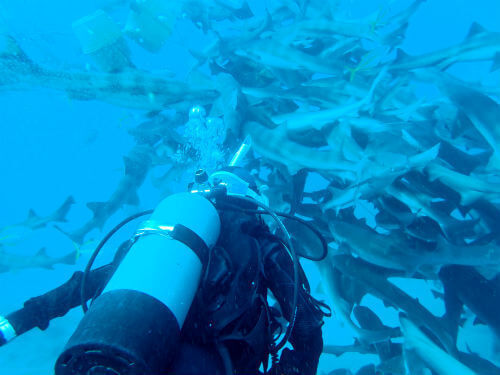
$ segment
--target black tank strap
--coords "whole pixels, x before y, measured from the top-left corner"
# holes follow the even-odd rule
[[[151,220],[147,220],[137,232],[134,238],[134,242],[138,240],[142,236],[155,234],[173,239],[183,243],[191,249],[197,256],[200,260],[204,268],[206,267],[209,255],[209,249],[207,245],[201,237],[189,228],[181,224],[176,224],[172,226],[159,225]]]

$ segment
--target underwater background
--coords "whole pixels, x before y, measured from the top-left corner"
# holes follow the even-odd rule
[[[127,107],[128,99],[106,97],[106,91],[96,96],[80,88],[78,78],[64,77],[64,72],[102,73],[106,69],[83,51],[75,32],[74,22],[101,9],[122,29],[126,24],[131,1],[93,0],[82,2],[0,1],[0,36],[10,35],[31,61],[55,73],[42,83],[34,70],[25,71],[9,58],[12,46],[3,40],[0,49],[0,149],[0,251],[30,258],[44,248],[52,259],[75,253],[75,264],[57,264],[51,269],[0,264],[0,316],[20,308],[25,300],[56,287],[83,268],[100,238],[126,216],[155,206],[165,195],[185,190],[196,167],[212,168],[226,163],[244,137],[233,130],[225,141],[223,136],[187,126],[189,108],[198,104],[210,109],[212,92],[234,84],[234,80],[214,78],[222,71],[247,88],[254,79],[258,88],[296,89],[286,103],[279,103],[280,93],[274,94],[272,108],[262,105],[266,98],[246,90],[247,105],[262,108],[269,121],[280,124],[282,113],[293,113],[293,100],[302,113],[313,112],[331,99],[332,107],[354,106],[353,110],[339,114],[338,119],[372,117],[392,126],[397,116],[400,128],[440,117],[428,111],[445,112],[437,139],[459,148],[474,167],[452,166],[463,175],[476,176],[490,188],[476,188],[474,198],[463,198],[471,185],[457,185],[442,178],[441,182],[459,195],[457,207],[467,207],[481,200],[489,203],[488,216],[478,207],[469,217],[464,209],[461,221],[471,221],[464,239],[453,237],[459,229],[450,229],[424,205],[415,211],[401,198],[397,222],[384,232],[407,233],[398,220],[409,211],[416,217],[429,217],[438,226],[421,223],[418,240],[435,243],[446,237],[456,249],[474,245],[461,265],[473,267],[487,266],[489,273],[481,272],[487,280],[494,282],[499,263],[499,235],[494,223],[499,214],[500,179],[490,159],[498,155],[500,135],[500,71],[491,68],[500,61],[500,1],[490,0],[377,1],[373,0],[313,1],[247,1],[252,17],[242,17],[236,8],[244,2],[216,2],[227,5],[220,20],[210,19],[211,13],[202,17],[183,9],[166,21],[171,27],[164,43],[153,53],[144,47],[140,37],[123,36],[135,69],[177,82],[189,82],[190,87],[173,90],[184,96],[180,105],[175,99],[163,109]],[[341,35],[335,42],[349,45],[339,52],[316,35],[306,37],[310,47],[290,43],[292,49],[318,48],[304,53],[317,58],[330,47],[340,63],[333,64],[338,73],[326,69],[314,75],[316,62],[278,63],[268,69],[235,65],[230,70],[226,60],[246,58],[257,64],[276,63],[272,58],[258,56],[271,51],[257,48],[248,40],[228,45],[238,53],[200,59],[199,55],[218,38],[212,30],[225,31],[224,40],[237,39],[246,22],[254,22],[250,29],[266,18],[266,10],[274,15],[287,14],[281,24],[262,31],[266,35],[293,36],[293,32],[278,34],[278,30],[305,19],[354,21],[352,36]],[[356,218],[366,218],[367,225],[357,235],[362,236],[384,206],[396,210],[387,199],[381,207],[375,199],[385,194],[385,187],[366,195],[356,187],[356,166],[325,176],[325,168],[315,168],[308,154],[290,161],[284,179],[266,180],[275,210],[290,206],[278,190],[290,187],[292,175],[303,166],[309,170],[305,191],[321,191],[338,176],[338,184],[330,185],[330,200],[352,190],[357,197],[338,204],[312,198],[307,202],[323,206],[318,222],[336,215],[336,220],[343,220],[342,211],[357,208]],[[56,358],[82,315],[78,307],[62,318],[54,319],[45,332],[34,329],[0,349],[0,373],[12,375],[52,373]],[[134,185],[139,201],[130,196],[107,218],[101,231],[97,224],[84,234],[71,237],[93,217],[87,202],[107,202],[127,173],[122,157],[141,158],[141,124],[159,120],[163,131],[169,131],[165,123],[173,123],[168,141],[155,148],[156,160],[146,161],[146,176]],[[433,149],[434,144],[420,133],[373,131],[374,124],[365,123],[356,129],[356,156],[342,155],[350,163],[374,140],[373,151],[395,143],[388,160],[404,154],[400,172],[386,186],[392,186],[411,171],[412,157]],[[473,325],[476,314],[467,306],[462,313],[457,348],[500,367],[498,339],[491,324],[480,320]],[[419,267],[398,268],[407,272],[390,279],[437,318],[444,315],[443,289],[434,269],[411,278]],[[335,312],[323,328],[325,347],[354,345],[357,332],[338,316],[324,276],[312,261],[303,261],[315,296],[326,301]],[[375,349],[370,354],[348,353],[342,355],[322,354],[318,374],[328,374],[337,369],[347,369],[340,374],[356,373],[362,366],[382,363]],[[311,96],[303,81],[332,78],[347,82],[335,99],[322,92],[316,102],[304,104],[295,95]],[[388,327],[399,327],[398,312],[403,310],[371,291],[362,300]],[[63,222],[49,222],[41,228],[22,224],[32,209],[41,217],[55,211],[69,196],[75,199]],[[465,50],[453,50],[454,55],[423,63],[410,56],[428,56],[464,43],[476,23],[483,28],[474,35],[491,35]],[[363,100],[373,87],[378,100],[392,101],[391,92],[411,99],[398,101],[398,110],[407,111],[404,115],[376,113],[382,106],[369,107]],[[271,141],[258,147],[255,154],[264,156],[269,171],[287,166],[286,154],[273,150]],[[370,261],[371,249],[352,246],[348,252],[378,266],[406,265],[405,255],[386,254],[393,262]],[[434,85],[440,72],[468,83],[487,100],[468,99],[461,84]],[[134,223],[112,240],[97,264],[109,262],[116,246],[133,233]],[[431,72],[414,86],[396,81],[396,76],[414,80],[420,63]],[[405,366],[379,373],[422,374]],[[393,78],[380,93],[374,79],[384,80],[390,73]],[[495,373],[489,365],[480,364],[474,371],[478,374]],[[393,68],[398,48],[411,57],[400,57],[401,68]],[[442,124],[447,115],[459,120],[455,128]],[[211,117],[228,122],[229,114],[222,109]],[[429,240],[422,231],[440,231],[439,239]],[[489,245],[492,256],[483,262],[484,252],[473,253]],[[247,79],[234,73],[245,69],[258,78]],[[408,19],[395,17],[418,3]],[[303,122],[319,124],[314,130],[324,130],[321,120],[305,118]],[[321,141],[303,146],[309,149],[325,150]],[[333,237],[343,238],[343,245],[349,247],[349,236],[333,232]],[[302,120],[284,119],[280,126],[288,121],[303,130]],[[410,177],[402,182],[424,192]],[[391,339],[397,344],[410,340],[406,336]],[[419,164],[420,176],[432,173]],[[210,2],[198,1],[197,8],[209,7]],[[350,95],[357,90],[363,91],[354,101]],[[193,77],[192,71],[200,71],[204,78]],[[409,147],[416,151],[408,155],[401,151]],[[434,181],[447,173],[437,170]],[[368,82],[365,86],[354,84],[358,79]],[[330,252],[339,251],[339,245],[332,244]],[[190,96],[185,94],[201,90],[203,94]],[[314,138],[319,134],[309,133],[300,136]],[[205,80],[216,82],[209,90]],[[450,216],[454,210],[444,211],[440,215]],[[455,264],[451,256],[443,264]],[[360,24],[369,32],[362,36]],[[376,30],[388,27],[386,35]],[[373,173],[366,179],[379,177],[372,168]],[[394,48],[376,49],[395,43]],[[382,25],[387,19],[398,23]],[[335,38],[331,31],[324,39]],[[399,31],[392,40],[391,31]],[[71,91],[64,82],[72,82]],[[270,126],[265,131],[278,132]]]

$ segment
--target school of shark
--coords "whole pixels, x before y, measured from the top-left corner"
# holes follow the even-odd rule
[[[69,19],[83,52],[93,63],[91,68],[60,70],[33,60],[5,24],[0,26],[0,91],[48,89],[66,93],[72,100],[99,101],[144,112],[144,120],[128,130],[136,145],[124,157],[124,174],[107,201],[86,203],[93,216],[85,222],[67,224],[66,216],[75,200],[70,196],[53,213],[40,217],[32,211],[25,221],[0,229],[0,273],[35,267],[50,268],[59,263],[74,264],[75,251],[62,258],[50,258],[43,249],[32,256],[15,255],[4,246],[2,233],[16,226],[33,231],[51,224],[78,245],[98,235],[110,218],[125,206],[138,206],[140,199],[139,190],[148,177],[163,194],[172,193],[167,183],[187,170],[222,166],[243,138],[251,139],[250,168],[274,209],[294,214],[313,223],[329,242],[329,256],[318,264],[324,290],[335,316],[356,333],[352,346],[325,345],[324,356],[339,356],[351,352],[377,356],[379,361],[358,370],[336,369],[328,375],[415,375],[500,374],[500,362],[457,346],[458,335],[467,320],[489,328],[493,336],[500,340],[500,102],[500,87],[465,81],[451,74],[448,69],[464,62],[490,62],[492,73],[500,67],[500,34],[473,23],[465,40],[453,46],[421,55],[410,55],[401,49],[410,20],[426,0],[416,0],[399,13],[387,15],[381,10],[363,19],[344,19],[335,0],[275,0],[263,16],[255,16],[245,1],[232,0],[163,2],[159,0],[103,1],[101,9],[76,21]],[[134,62],[128,46],[134,43],[154,54],[164,46],[179,19],[188,19],[213,40],[211,44],[190,52],[195,61],[187,81],[140,69]],[[445,306],[445,315],[437,317],[419,301],[391,282],[391,278],[423,279]],[[369,294],[399,313],[399,327],[390,327],[360,301]],[[318,246],[308,233],[293,232],[295,244],[304,248]],[[426,99],[417,95],[416,86],[423,84],[439,92],[438,98]],[[123,28],[112,18],[118,8],[130,14]],[[202,121],[188,113],[194,104],[205,110]],[[322,188],[312,191],[306,187],[310,178],[322,181]],[[370,215],[359,215],[359,207],[369,207]],[[160,177],[150,173],[157,168],[166,172]]]

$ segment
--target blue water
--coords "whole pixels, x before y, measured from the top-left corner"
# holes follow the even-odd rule
[[[108,200],[124,172],[122,157],[134,146],[134,139],[126,132],[147,118],[145,111],[128,109],[97,101],[81,101],[68,98],[65,93],[36,87],[18,90],[5,90],[0,87],[0,228],[23,221],[31,208],[41,215],[50,213],[70,195],[77,200],[67,218],[66,229],[75,229],[91,217],[86,202]],[[6,0],[0,3],[0,19],[33,60],[56,70],[83,69],[92,61],[82,54],[71,27],[73,21],[92,12],[105,2],[96,0],[84,2],[56,1],[43,2],[30,0],[20,1]],[[464,39],[472,23],[477,22],[490,31],[500,32],[500,2],[495,0],[427,0],[412,17],[401,48],[410,55],[424,54],[459,43]],[[48,372],[59,350],[80,315],[75,312],[68,318],[59,319],[46,333],[30,333],[14,342],[7,348],[0,348],[0,374],[16,375]],[[146,52],[131,40],[132,59],[138,67],[148,71],[169,70],[180,80],[187,80],[188,69],[195,61],[187,51],[205,46],[208,38],[188,20],[181,20],[166,45],[156,54]],[[19,308],[26,299],[56,286],[70,276],[78,267],[83,268],[89,252],[83,254],[76,267],[59,265],[53,270],[32,269],[0,274],[0,315]],[[9,250],[23,255],[33,254],[43,246],[51,256],[60,256],[72,251],[74,246],[68,238],[52,227],[34,231],[22,231],[18,237],[4,239],[13,243]],[[383,7],[394,13],[407,7],[412,1],[343,0],[341,8],[345,17],[361,18]],[[489,62],[458,64],[449,71],[465,80],[476,81],[492,86],[500,86],[500,73],[489,73]],[[104,229],[109,229],[124,217],[137,211],[155,206],[162,194],[148,177],[139,191],[141,202],[138,207],[127,206],[111,217]],[[324,354],[318,374],[349,366],[354,372],[366,361],[374,358],[345,356],[339,359]],[[348,344],[353,337],[347,329],[333,319],[327,322],[324,332],[325,343]],[[426,300],[436,314],[443,314],[443,306],[418,284],[409,283],[404,287]],[[118,5],[111,13],[120,25],[126,21],[127,7]],[[252,1],[250,5],[256,15],[263,14],[266,1]],[[322,284],[318,273],[309,265],[313,285]],[[387,321],[397,325],[394,311],[387,313]],[[90,237],[97,239],[105,232],[93,231]],[[489,340],[475,331],[479,338],[471,341]],[[422,95],[432,95],[423,87]],[[491,351],[484,346],[484,353]],[[371,303],[381,305],[375,299]],[[131,232],[122,234],[123,239]]]

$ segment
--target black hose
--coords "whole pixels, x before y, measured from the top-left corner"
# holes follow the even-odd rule
[[[83,274],[81,285],[80,293],[81,301],[81,305],[84,313],[88,312],[88,308],[86,302],[86,287],[88,276],[93,264],[101,249],[114,234],[125,225],[139,217],[151,214],[154,211],[151,209],[132,215],[125,219],[113,228],[100,242],[94,251],[87,264]]]
[[[297,314],[298,287],[299,281],[299,264],[297,256],[294,249],[290,234],[282,222],[278,217],[269,207],[255,199],[244,196],[232,196],[232,198],[236,198],[239,200],[245,201],[253,205],[257,205],[269,214],[276,222],[283,233],[288,244],[285,248],[288,251],[293,263],[294,269],[294,287],[292,301],[292,314],[287,329],[283,338],[280,343],[276,345],[276,350],[279,351],[286,343],[288,341],[294,326]]]
[[[296,221],[302,224],[312,231],[318,238],[320,240],[323,251],[319,257],[314,257],[296,250],[296,251],[300,257],[313,261],[320,261],[325,259],[328,254],[328,246],[327,242],[325,238],[318,229],[305,220],[293,215],[282,212],[274,212],[278,216],[285,217],[285,218]],[[235,210],[251,214],[268,214],[268,212],[264,210],[248,209],[243,208],[232,205],[227,204],[223,204],[222,209],[228,209]]]

